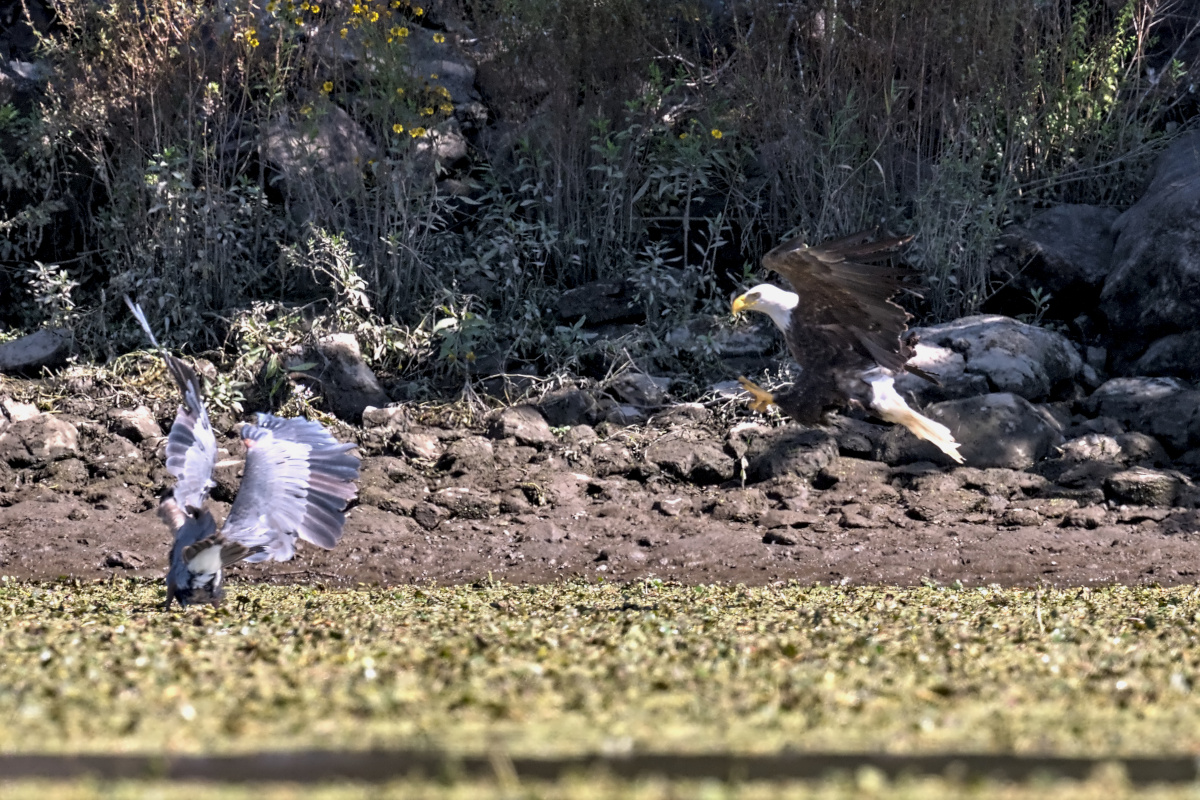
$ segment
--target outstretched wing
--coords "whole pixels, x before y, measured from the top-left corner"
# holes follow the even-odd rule
[[[158,343],[140,306],[125,295],[126,303],[155,348],[159,350],[172,377],[181,392],[183,400],[169,433],[166,450],[166,468],[177,480],[173,497],[181,508],[200,508],[214,484],[212,474],[216,462],[217,444],[202,398],[200,381],[193,367],[170,354]]]
[[[285,419],[268,414],[258,414],[258,425],[245,425],[242,433],[247,449],[244,478],[222,533],[227,540],[263,550],[248,557],[247,561],[288,560],[293,556],[296,536],[325,549],[333,548],[341,537],[345,519],[344,508],[355,495],[360,459],[349,452],[356,446],[352,443],[340,443],[319,423],[301,418]]]
[[[908,314],[890,299],[900,290],[906,271],[886,264],[877,264],[910,240],[912,236],[873,240],[868,231],[813,247],[806,246],[796,237],[771,250],[763,259],[764,265],[787,279],[799,296],[799,303],[792,313],[789,340],[790,347],[814,335],[833,335],[835,344],[848,345],[860,354],[889,369],[900,371],[912,353],[910,347],[900,341],[907,326]]]

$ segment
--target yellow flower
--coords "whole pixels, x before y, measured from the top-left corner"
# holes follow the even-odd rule
[[[266,11],[272,14],[276,11],[277,3],[273,0],[270,1],[272,2],[268,2],[266,6]]]
[[[448,115],[453,113],[454,109],[453,105],[448,103],[442,103],[438,108],[442,113]]]
[[[394,35],[398,38],[406,38],[409,34],[409,30],[407,27],[399,26],[396,30]]]
[[[352,7],[352,13],[356,15],[363,13],[363,7],[359,4],[355,3]]]
[[[333,88],[333,83],[330,81],[325,81],[322,86],[322,91],[324,94],[328,94],[332,92]]]
[[[395,134],[399,134],[403,133],[404,129],[402,124],[397,123],[392,126],[392,129]]]
[[[439,77],[437,73],[433,73],[430,75],[430,79],[436,80]]]
[[[434,113],[434,109],[430,107],[425,107],[420,110],[420,116],[430,116]]]
[[[295,25],[299,26],[303,26],[304,23],[302,18],[298,17],[296,17],[293,21]]]
[[[311,115],[313,111],[313,106],[306,104],[300,108],[300,112],[303,116],[307,117]]]
[[[378,12],[373,11],[370,16],[370,22],[377,22],[380,16]]]
[[[410,137],[416,138],[425,136],[427,132],[426,128],[422,127],[418,127],[410,130]]]
[[[440,44],[445,42],[445,38],[444,34],[440,33],[435,33],[433,36],[433,41]]]
[[[252,48],[257,48],[259,45],[259,40],[256,38],[251,38],[247,41]]]
[[[439,86],[434,89],[434,92],[448,99],[452,98],[451,97],[451,93],[447,88],[443,86]]]
[[[249,28],[245,31],[244,36],[248,39],[254,38],[257,30],[253,28]]]
[[[711,136],[715,139],[721,139],[723,136],[723,132],[719,129],[715,128],[710,131]]]
[[[679,137],[682,141],[688,138],[689,134],[685,132],[680,134]]]
[[[347,28],[343,28],[339,30],[340,36],[340,37],[344,39],[348,36],[348,30]]]
[[[403,87],[399,87],[395,90],[398,96],[402,96],[405,94],[405,90]]]
[[[303,2],[300,6],[302,10],[309,10],[310,6],[311,5],[307,2]]]
[[[421,7],[415,7],[413,10],[414,15],[418,17],[424,15],[424,9]]]
[[[311,13],[316,14],[320,13],[320,6],[316,4],[312,4],[309,9]]]
[[[466,355],[466,359],[469,363],[473,363],[477,360],[474,351],[469,351]]]

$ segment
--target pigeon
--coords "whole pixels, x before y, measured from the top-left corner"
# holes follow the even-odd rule
[[[216,439],[203,401],[200,381],[194,368],[165,350],[156,339],[140,306],[126,296],[125,302],[164,361],[183,398],[167,438],[166,469],[177,480],[173,492],[162,500],[157,513],[173,534],[166,580],[166,605],[218,604],[222,597],[223,569],[238,562],[285,561],[294,556],[297,538],[325,549],[333,549],[343,534],[346,506],[356,496],[360,462],[353,443],[339,443],[320,422],[259,413],[254,424],[243,423],[240,433],[247,452],[242,483],[228,515],[221,527],[204,504],[215,484],[212,475],[217,456]]]

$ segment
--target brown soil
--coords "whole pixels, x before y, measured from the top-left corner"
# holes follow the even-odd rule
[[[1042,478],[1008,470],[946,469],[927,464],[896,468],[842,456],[809,479],[784,476],[745,486],[737,479],[706,487],[675,479],[645,459],[645,446],[666,435],[721,453],[726,436],[713,422],[686,422],[661,429],[614,430],[608,439],[595,439],[581,426],[541,450],[508,440],[489,441],[476,432],[432,428],[364,431],[361,491],[340,546],[329,553],[307,546],[293,562],[235,567],[232,579],[320,582],[331,585],[475,582],[484,579],[538,583],[573,577],[624,581],[652,578],[688,583],[789,581],[856,584],[1076,585],[1192,582],[1200,571],[1200,509],[1111,507],[1085,491],[1057,491]],[[0,487],[0,575],[38,579],[163,575],[168,544],[165,528],[154,515],[157,498],[170,482],[161,465],[161,442],[150,440],[137,446],[83,417],[67,417],[81,428],[78,457],[8,469]],[[237,483],[238,466],[221,469],[214,503],[224,515]],[[235,459],[241,444],[225,441]]]

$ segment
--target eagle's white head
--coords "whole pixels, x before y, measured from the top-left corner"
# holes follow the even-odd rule
[[[781,331],[786,333],[790,326],[791,311],[798,305],[799,299],[798,295],[770,284],[759,284],[735,299],[732,305],[732,310],[734,314],[747,310],[757,311],[767,314]]]

